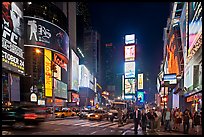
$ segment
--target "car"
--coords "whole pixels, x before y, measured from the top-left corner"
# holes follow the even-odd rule
[[[88,110],[85,109],[81,110],[81,111],[79,115],[79,118],[84,119],[82,118],[87,118],[88,114],[95,112],[93,111],[95,110],[90,110],[86,109]]]
[[[94,112],[87,115],[87,119],[92,120],[103,120],[105,117],[108,121],[108,113],[106,111],[102,110],[95,110]]]
[[[76,116],[76,112],[75,112],[71,110],[63,110],[59,111],[55,111],[55,117],[57,118],[61,118],[73,116]]]
[[[35,126],[39,124],[39,123],[43,121],[42,118],[39,117],[38,114],[36,114],[34,107],[28,106],[24,106],[18,105],[20,106],[3,106],[2,109],[2,125],[5,125],[13,127],[15,129],[20,129],[24,128],[29,125],[33,125]]]

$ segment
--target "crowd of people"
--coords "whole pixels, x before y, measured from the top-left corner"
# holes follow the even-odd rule
[[[142,128],[142,130],[145,134],[146,132],[146,128],[149,128],[151,133],[152,132],[159,131],[163,129],[164,131],[168,131],[170,132],[175,131],[182,132],[185,134],[189,134],[189,131],[191,125],[193,130],[193,131],[196,134],[200,132],[199,130],[202,123],[200,122],[202,122],[201,117],[202,119],[202,108],[201,110],[192,112],[187,108],[182,112],[179,108],[169,109],[171,108],[163,109],[158,108],[154,109],[150,109],[148,112],[144,109],[142,109],[141,113],[137,106],[135,106],[134,115],[133,120],[134,118],[135,130],[135,134],[137,134],[138,133],[137,128],[138,130],[138,125],[139,123]]]

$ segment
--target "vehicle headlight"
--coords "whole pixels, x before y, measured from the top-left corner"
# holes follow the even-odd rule
[[[87,117],[90,117],[90,115],[87,115]]]
[[[109,112],[108,111],[108,115],[113,115],[113,113]]]
[[[98,117],[98,115],[95,115],[95,117]]]

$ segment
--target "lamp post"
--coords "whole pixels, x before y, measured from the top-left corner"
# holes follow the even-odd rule
[[[52,75],[51,76],[53,85],[52,83],[52,103],[53,110],[52,113],[53,111],[52,116],[53,120],[55,117],[55,101],[54,86],[54,73],[57,72],[56,67],[55,68],[56,63],[48,58],[45,54],[44,56],[51,62],[51,67]],[[35,51],[37,54],[41,54],[42,52],[37,48],[36,47]]]

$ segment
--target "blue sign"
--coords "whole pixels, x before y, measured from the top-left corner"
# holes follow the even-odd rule
[[[137,101],[141,103],[145,102],[144,101],[144,92],[142,91],[137,91]]]

